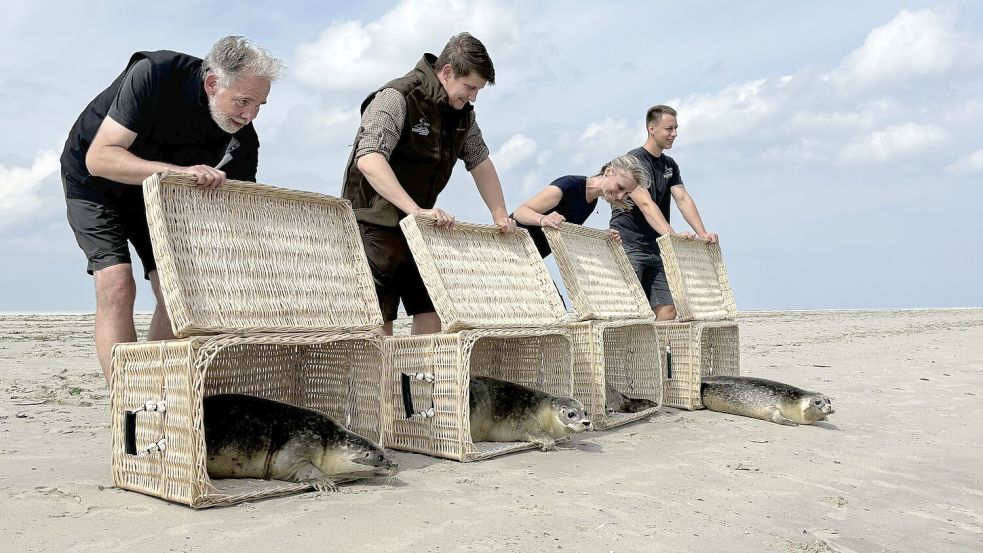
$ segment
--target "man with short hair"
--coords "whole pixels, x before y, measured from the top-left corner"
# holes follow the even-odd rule
[[[173,51],[136,52],[116,80],[87,105],[71,129],[61,157],[62,174],[69,222],[79,245],[88,259],[87,272],[93,276],[96,290],[95,335],[97,354],[107,381],[111,382],[111,349],[116,343],[137,341],[132,314],[136,292],[128,243],[132,243],[143,264],[146,279],[151,283],[157,302],[147,339],[173,338],[161,295],[140,184],[155,172],[172,171],[194,174],[200,186],[215,188],[227,178],[255,181],[259,142],[252,123],[282,69],[282,62],[243,37],[231,36],[218,40],[204,60]]]
[[[494,67],[483,44],[467,32],[451,37],[439,57],[426,53],[413,70],[370,94],[361,105],[361,122],[346,169],[342,196],[351,200],[373,276],[384,320],[383,332],[390,336],[401,299],[408,314],[413,316],[412,334],[439,332],[441,324],[398,224],[408,214],[433,215],[439,228],[453,225],[454,216],[434,207],[438,195],[447,184],[457,160],[463,160],[500,232],[515,232],[515,223],[508,215],[500,182],[474,115],[472,104],[482,87],[495,81]]]
[[[711,244],[718,242],[718,235],[706,231],[694,200],[685,189],[677,163],[663,152],[672,147],[678,128],[675,110],[669,106],[657,105],[647,110],[646,121],[647,138],[644,145],[628,152],[639,159],[651,179],[651,186],[647,189],[637,188],[626,199],[629,208],[612,210],[610,227],[620,232],[623,246],[648,298],[657,320],[671,320],[677,318],[657,242],[658,237],[665,234],[677,234],[670,225],[670,196],[674,199],[681,214],[700,238]]]

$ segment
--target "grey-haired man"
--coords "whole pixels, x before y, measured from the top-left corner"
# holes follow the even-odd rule
[[[138,52],[132,55],[123,73],[84,108],[70,132],[60,160],[69,221],[79,245],[88,259],[87,272],[94,277],[96,296],[95,335],[97,354],[108,383],[111,379],[110,355],[113,344],[137,340],[133,319],[133,308],[136,293],[128,242],[134,245],[157,299],[148,339],[172,338],[169,320],[162,301],[146,220],[140,183],[149,176],[160,171],[178,171],[195,175],[200,186],[215,188],[229,178],[254,181],[257,172],[259,140],[252,124],[282,69],[282,62],[244,37],[230,36],[218,40],[204,60],[174,51]]]

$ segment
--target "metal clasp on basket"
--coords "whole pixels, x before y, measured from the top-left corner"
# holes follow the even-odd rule
[[[137,414],[144,412],[156,412],[161,413],[166,411],[166,401],[162,400],[153,400],[145,402],[140,408],[127,411],[125,415],[124,433],[125,443],[125,452],[130,455],[142,457],[165,450],[167,439],[164,437],[138,453],[136,445],[136,422]]]
[[[432,402],[432,394],[431,397],[431,405],[428,409],[421,411],[416,411],[413,404],[411,389],[411,380],[422,381],[433,384],[435,380],[435,376],[431,373],[401,373],[401,387],[406,418],[431,418],[435,416],[435,407]]]

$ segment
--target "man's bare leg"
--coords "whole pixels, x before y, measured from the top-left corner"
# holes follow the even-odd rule
[[[441,321],[436,312],[428,312],[414,315],[411,330],[411,335],[432,334],[441,331]]]
[[[393,321],[386,321],[381,328],[381,331],[384,336],[393,336]]]
[[[676,318],[677,314],[674,304],[658,304],[660,305],[653,306],[652,309],[656,316],[657,321],[673,320]]]
[[[156,270],[149,273],[150,282],[156,299],[156,304],[147,338],[149,340],[162,340],[175,338],[171,327],[171,323],[163,299],[159,281],[158,273]]]
[[[118,343],[137,341],[133,318],[133,310],[136,291],[136,287],[133,277],[131,264],[118,264],[93,272],[96,293],[95,338],[97,355],[108,385],[111,381],[111,351],[113,346]]]

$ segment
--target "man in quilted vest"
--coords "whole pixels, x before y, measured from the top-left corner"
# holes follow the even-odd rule
[[[438,194],[444,189],[458,160],[463,160],[496,224],[502,232],[515,232],[515,222],[508,217],[500,181],[476,121],[472,104],[485,84],[494,84],[494,67],[483,44],[467,32],[451,38],[439,56],[426,54],[409,73],[386,84],[370,94],[361,105],[362,119],[346,169],[342,196],[351,200],[373,276],[385,323],[383,331],[390,336],[400,300],[413,320],[412,332],[417,335],[440,331],[441,324],[398,224],[408,213],[434,216],[438,226],[452,226],[455,217],[435,207]]]

